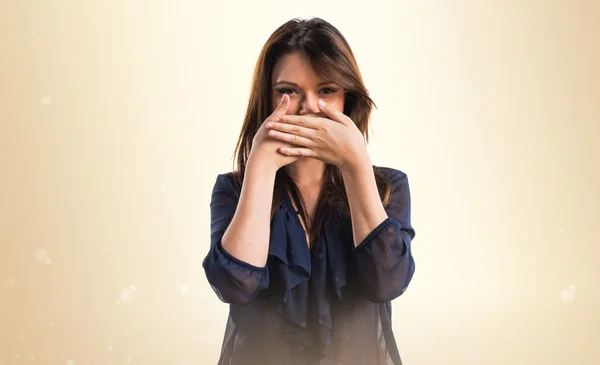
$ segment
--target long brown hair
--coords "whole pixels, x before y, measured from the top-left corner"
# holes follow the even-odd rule
[[[341,86],[345,90],[343,112],[352,119],[368,143],[369,118],[372,108],[375,104],[369,96],[351,48],[342,34],[333,25],[318,17],[305,20],[296,17],[282,25],[273,32],[263,47],[255,66],[248,106],[235,151],[238,169],[233,171],[236,184],[241,188],[248,158],[254,137],[265,119],[272,113],[271,98],[272,71],[277,61],[284,55],[295,52],[304,53],[317,75],[326,75],[328,79]],[[289,189],[291,197],[298,207],[301,217],[306,224],[311,243],[315,242],[323,227],[328,207],[336,214],[350,216],[350,211],[341,173],[335,165],[326,164],[324,183],[318,201],[314,219],[310,221],[296,184],[283,168],[279,169],[276,174],[271,217],[284,198],[285,191]],[[390,193],[390,184],[382,173],[373,168],[382,204],[387,205]]]

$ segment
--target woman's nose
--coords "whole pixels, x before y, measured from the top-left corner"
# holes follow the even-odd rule
[[[300,115],[307,114],[312,114],[319,113],[320,111],[318,107],[318,96],[314,94],[310,93],[309,93],[304,96],[300,103],[300,109],[299,113]]]

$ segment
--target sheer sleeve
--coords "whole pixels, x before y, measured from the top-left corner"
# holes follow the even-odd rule
[[[268,287],[269,279],[267,267],[257,267],[234,257],[222,247],[221,240],[236,211],[239,195],[233,187],[233,177],[232,173],[218,175],[212,192],[210,207],[211,227],[211,243],[209,252],[203,261],[203,267],[209,283],[221,301],[235,305],[247,305],[262,290]]]
[[[415,230],[411,227],[410,216],[410,194],[407,175],[401,171],[389,168],[383,168],[388,171],[391,188],[389,204],[385,207],[388,217],[367,236],[354,250],[353,261],[356,270],[357,280],[361,290],[369,300],[377,303],[390,301],[399,296],[405,291],[411,280],[415,270],[415,265],[411,249],[411,242],[415,235]]]

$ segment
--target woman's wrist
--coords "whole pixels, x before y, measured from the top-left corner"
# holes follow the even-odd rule
[[[279,167],[272,163],[269,163],[268,159],[261,155],[259,151],[254,150],[251,151],[247,161],[247,169],[250,168],[259,170],[262,173],[270,175],[275,175],[279,168]]]

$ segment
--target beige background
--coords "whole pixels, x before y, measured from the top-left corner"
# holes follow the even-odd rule
[[[320,16],[339,28],[353,47],[366,84],[379,108],[374,112],[369,152],[374,164],[399,168],[408,174],[412,193],[416,272],[409,290],[394,302],[393,326],[406,365],[457,364],[600,364],[599,227],[600,203],[600,4],[596,1],[367,1],[227,2],[171,1],[3,1],[0,16],[0,364],[145,364],[215,364],[220,349],[228,307],[220,302],[207,284],[201,265],[209,246],[209,200],[216,175],[232,168],[231,158],[246,107],[253,66],[262,46],[275,27],[294,17]]]

